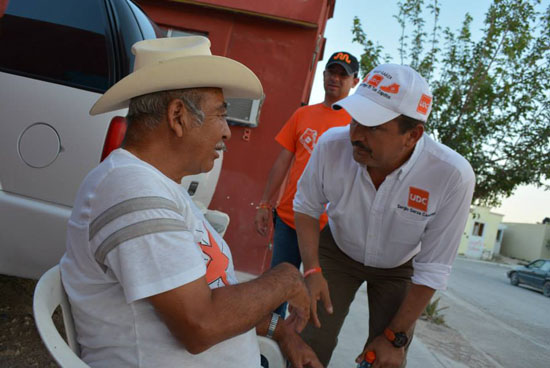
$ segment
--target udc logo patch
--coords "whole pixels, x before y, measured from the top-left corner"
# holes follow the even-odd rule
[[[427,213],[428,208],[429,196],[429,192],[418,188],[413,187],[409,187],[408,206]]]

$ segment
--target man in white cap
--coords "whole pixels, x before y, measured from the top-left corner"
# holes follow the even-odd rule
[[[302,335],[318,355],[321,362],[327,366],[337,341],[337,337],[355,294],[362,283],[366,280],[369,306],[369,327],[364,350],[356,359],[360,361],[367,350],[376,352],[376,367],[404,367],[406,352],[411,341],[415,323],[436,290],[445,288],[467,218],[476,180],[471,166],[463,157],[449,148],[432,140],[423,130],[432,106],[432,95],[426,81],[410,67],[386,63],[373,69],[362,82],[354,94],[334,104],[333,108],[346,110],[352,117],[351,126],[331,129],[322,136],[299,182],[294,204],[295,217],[300,250],[304,266],[306,281],[312,298],[311,318],[315,326],[308,325]],[[330,224],[319,234],[319,218],[326,206]]]
[[[60,263],[62,280],[71,304],[82,359],[92,367],[260,367],[260,356],[256,332],[275,339],[294,366],[320,366],[316,356],[298,335],[309,317],[309,296],[302,277],[292,265],[284,264],[247,283],[237,284],[230,251],[226,243],[209,224],[179,184],[183,176],[209,171],[231,134],[225,119],[226,109],[225,97],[261,98],[262,90],[259,80],[247,67],[231,59],[210,55],[209,40],[201,36],[141,41],[134,45],[133,51],[136,56],[134,72],[110,88],[93,106],[91,115],[128,107],[128,128],[123,147],[114,151],[96,168],[89,173],[80,187],[68,225],[67,250]],[[294,307],[292,316],[284,322],[270,312],[285,299]]]

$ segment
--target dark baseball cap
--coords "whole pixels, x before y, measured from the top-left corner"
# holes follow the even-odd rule
[[[327,62],[325,69],[329,67],[330,65],[335,64],[339,64],[344,68],[348,75],[352,75],[358,73],[359,69],[359,64],[357,60],[354,56],[349,53],[344,51],[342,51],[333,53]]]

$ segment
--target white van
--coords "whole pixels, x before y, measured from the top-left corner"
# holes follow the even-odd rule
[[[85,175],[100,162],[103,157],[119,145],[125,130],[124,110],[92,117],[88,112],[100,95],[133,69],[133,56],[129,50],[136,41],[163,36],[162,31],[130,0],[10,0],[0,3],[0,273],[36,279],[46,270],[58,262],[65,249],[66,225],[77,190]],[[221,161],[211,173],[188,179],[183,185],[199,196],[204,207],[208,206],[219,174]]]

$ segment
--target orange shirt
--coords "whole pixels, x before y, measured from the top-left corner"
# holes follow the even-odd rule
[[[344,109],[338,110],[333,110],[321,103],[302,107],[296,110],[274,139],[280,144],[294,154],[294,160],[290,168],[288,177],[283,194],[277,207],[277,213],[281,220],[293,228],[295,228],[293,206],[293,201],[297,188],[297,183],[303,172],[319,137],[327,130],[333,127],[349,125],[351,117]],[[325,226],[328,220],[325,212],[320,218],[321,228]]]

